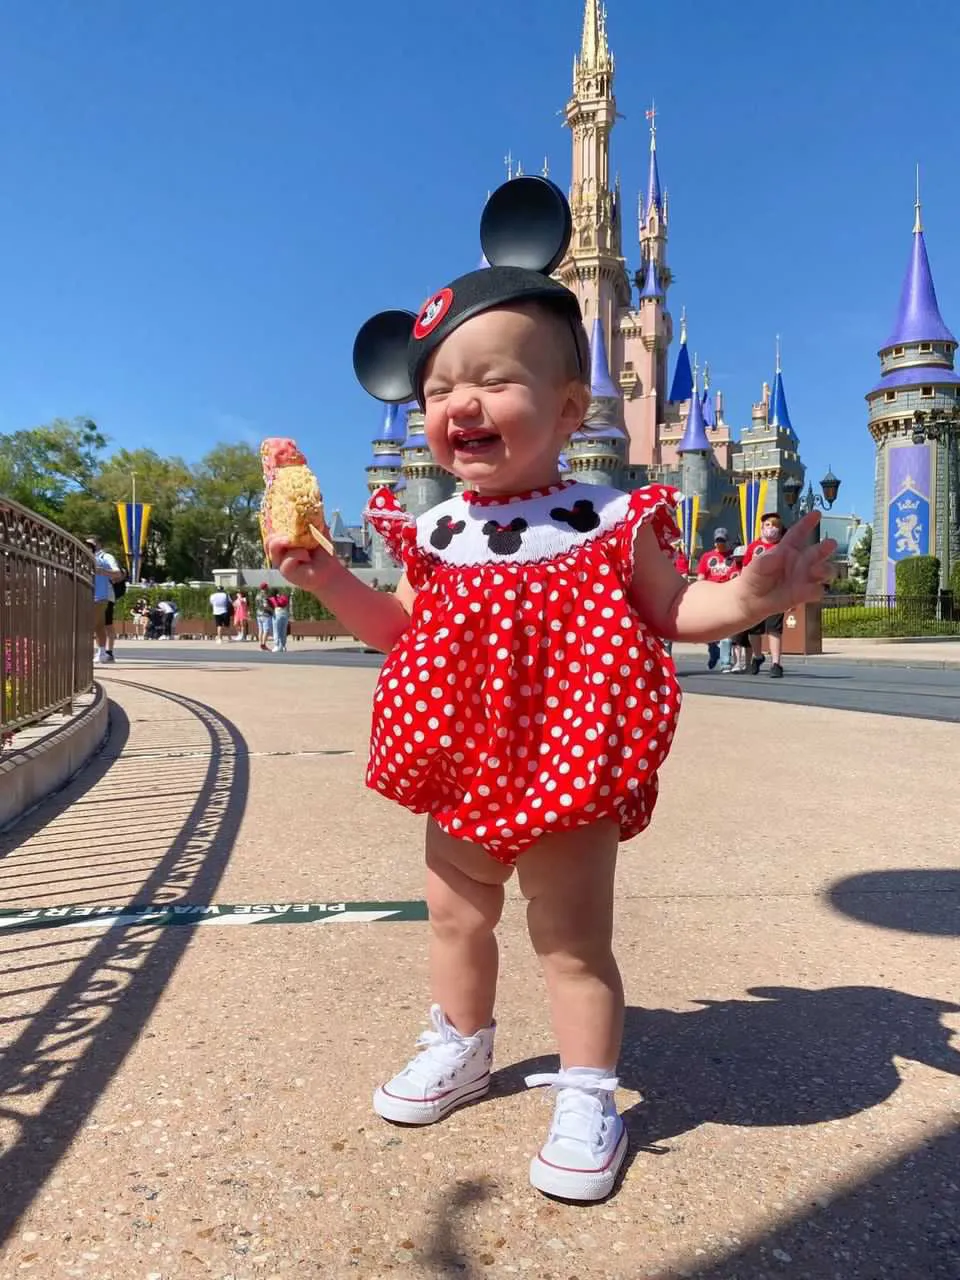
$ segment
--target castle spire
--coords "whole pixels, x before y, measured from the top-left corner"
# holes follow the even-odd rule
[[[606,14],[599,0],[586,0],[580,53],[578,61],[581,69],[608,67],[610,59],[610,54],[607,42],[606,23]]]
[[[956,343],[956,339],[946,325],[940,312],[925,243],[922,226],[918,170],[913,243],[893,329],[881,350],[910,343],[938,341]]]
[[[703,391],[701,399],[702,409],[705,425],[709,428],[715,427],[717,422],[714,402],[710,394],[709,364],[705,362],[703,378]]]
[[[686,311],[683,307],[681,314],[680,344],[672,382],[669,396],[669,400],[674,403],[681,403],[689,399],[693,392],[693,378],[687,343]]]
[[[611,378],[604,334],[602,323],[599,318],[594,318],[590,340],[591,366],[591,393],[594,398],[619,398],[620,392]]]
[[[649,218],[652,210],[656,208],[659,214],[663,212],[663,202],[657,160],[656,135],[656,109],[655,104],[645,114],[650,123],[650,148],[648,180],[646,203],[646,217]]]
[[[694,375],[689,409],[684,434],[677,448],[677,454],[690,453],[709,453],[711,448],[706,432],[703,414],[703,408],[698,389],[696,376]]]
[[[780,338],[779,333],[776,338],[775,377],[768,408],[768,425],[774,427],[783,429],[792,433],[793,429],[786,400],[782,375]]]
[[[652,255],[648,259],[644,282],[639,296],[641,301],[648,299],[658,299],[663,296],[658,280],[655,261]]]

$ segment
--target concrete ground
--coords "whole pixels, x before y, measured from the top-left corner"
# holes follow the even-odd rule
[[[120,1280],[340,1276],[517,1276],[551,1280],[798,1277],[862,1280],[960,1277],[960,885],[955,842],[960,725],[696,695],[688,696],[651,831],[622,850],[618,942],[629,1002],[620,1095],[632,1137],[631,1159],[616,1196],[593,1208],[552,1203],[529,1189],[526,1164],[545,1134],[551,1101],[523,1087],[523,1075],[553,1063],[545,1001],[514,892],[504,915],[496,1086],[491,1098],[427,1130],[384,1126],[369,1108],[373,1086],[409,1058],[427,1008],[425,923],[261,924],[164,927],[93,928],[77,913],[64,928],[0,929],[0,1275]],[[108,749],[66,790],[0,840],[0,909],[175,902],[260,905],[419,900],[421,822],[363,790],[362,777],[373,669],[219,661],[110,669],[100,674],[116,706]],[[734,716],[752,767],[731,776],[714,767]]]

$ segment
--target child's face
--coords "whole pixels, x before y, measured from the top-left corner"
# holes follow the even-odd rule
[[[776,522],[770,521],[762,523],[761,530],[761,536],[762,540],[769,543],[778,542],[782,534],[781,526]]]
[[[489,310],[463,323],[443,342],[428,363],[424,383],[426,439],[436,462],[479,492],[492,494],[518,492],[550,485],[558,480],[558,458],[571,434],[581,425],[589,403],[589,389],[570,379],[565,369],[570,355],[561,345],[565,337],[561,326],[535,308],[507,307]]]

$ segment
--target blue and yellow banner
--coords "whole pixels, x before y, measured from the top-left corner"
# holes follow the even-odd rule
[[[151,504],[133,503],[116,503],[120,524],[122,542],[131,581],[136,584],[140,578],[140,569],[148,531],[151,508]]]
[[[768,480],[755,480],[742,482],[738,485],[743,543],[748,544],[759,537],[761,518],[764,513],[768,487]]]
[[[687,497],[681,497],[676,508],[677,523],[681,533],[683,545],[683,552],[692,568],[693,560],[697,546],[697,533],[700,514],[700,499],[698,495]]]

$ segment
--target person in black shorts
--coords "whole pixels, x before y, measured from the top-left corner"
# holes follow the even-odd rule
[[[762,648],[762,637],[767,637],[771,660],[770,675],[773,679],[784,676],[781,662],[784,613],[772,615],[751,628],[749,634],[752,655],[750,669],[752,676],[757,674],[764,660]],[[751,542],[746,551],[743,562],[745,568],[754,558],[772,550],[781,540],[784,530],[783,521],[777,512],[770,512],[761,516],[760,537]]]

